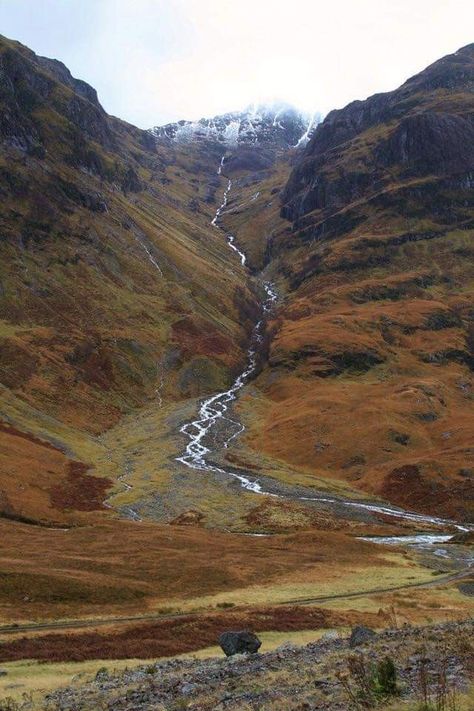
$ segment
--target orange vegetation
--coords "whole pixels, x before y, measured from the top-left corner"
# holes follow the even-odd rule
[[[322,577],[337,564],[343,570],[347,564],[362,570],[374,564],[384,565],[383,550],[336,532],[306,532],[262,538],[224,533],[188,526],[162,526],[145,523],[115,521],[65,530],[53,530],[0,521],[0,544],[2,588],[0,595],[0,615],[5,620],[90,616],[93,609],[100,610],[100,614],[141,612],[161,606],[171,599],[182,600],[279,580],[283,575],[312,570]]]
[[[107,490],[111,483],[108,479],[96,477],[86,474],[88,467],[82,463],[71,460],[58,449],[48,443],[8,425],[0,423],[0,517],[46,526],[72,524],[87,520],[79,512],[90,512],[102,509]]]
[[[65,634],[50,634],[3,641],[0,650],[0,662],[11,661],[28,658],[50,661],[80,661],[88,659],[154,658],[177,655],[215,645],[221,633],[229,629],[277,630],[282,632],[357,624],[380,625],[381,619],[377,614],[352,611],[345,613],[315,608],[279,607],[275,608],[257,608],[196,616],[192,615],[132,626],[119,630],[80,632]]]

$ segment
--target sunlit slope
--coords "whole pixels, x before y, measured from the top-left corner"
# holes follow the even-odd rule
[[[258,382],[267,400],[257,419],[248,414],[253,429],[246,443],[317,476],[340,479],[403,505],[467,519],[473,516],[474,468],[472,456],[474,335],[472,300],[474,291],[473,205],[474,136],[473,113],[474,48],[473,44],[427,68],[396,91],[331,112],[318,129],[291,175],[283,195],[282,215],[293,223],[273,237],[270,257],[288,293],[270,327],[272,335],[268,367]]]

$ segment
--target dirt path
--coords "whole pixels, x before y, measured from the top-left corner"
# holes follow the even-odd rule
[[[85,629],[103,626],[162,620],[173,619],[190,616],[197,617],[204,617],[215,609],[197,612],[185,612],[166,614],[153,614],[90,619],[82,619],[66,621],[20,624],[0,627],[0,636],[20,633],[40,631],[61,631],[71,629]],[[466,578],[472,576],[473,572],[471,567],[453,574],[438,577],[432,581],[417,583],[409,583],[399,586],[373,589],[332,595],[298,599],[290,599],[276,603],[277,606],[294,605],[307,605],[338,600],[366,597],[375,594],[380,594],[398,591],[406,589],[435,587]],[[232,607],[229,612],[235,613],[249,608]],[[223,608],[219,613],[226,613]]]

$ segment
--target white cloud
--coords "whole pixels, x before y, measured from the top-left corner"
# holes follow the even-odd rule
[[[283,99],[307,109],[329,110],[377,91],[390,90],[431,62],[469,42],[474,18],[472,3],[465,0],[341,0],[295,0],[278,4],[277,0],[93,0],[44,0],[41,4],[26,0],[0,0],[0,20],[5,34],[18,38],[42,53],[62,59],[74,73],[95,86],[107,110],[143,127],[181,118],[196,118],[242,107],[256,100],[275,98]]]

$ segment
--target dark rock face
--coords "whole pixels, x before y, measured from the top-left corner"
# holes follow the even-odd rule
[[[371,641],[376,635],[375,631],[367,627],[363,626],[356,626],[352,631],[351,636],[349,642],[349,646],[352,648],[359,646]]]
[[[434,171],[438,173],[468,172],[474,167],[474,123],[472,118],[443,113],[425,112],[404,118],[388,140],[379,147],[379,155],[381,163],[387,166],[402,164],[405,170],[413,175],[422,174]]]
[[[262,643],[254,633],[247,631],[228,631],[220,635],[219,639],[219,643],[227,657],[237,654],[250,653],[257,653]]]
[[[113,142],[112,133],[106,114],[98,102],[95,90],[84,82],[74,79],[67,68],[59,62],[36,56],[32,51],[17,43],[13,43],[0,55],[0,99],[2,103],[2,121],[0,127],[0,138],[6,138],[23,150],[27,150],[43,141],[34,112],[40,108],[48,111],[52,107],[60,112],[76,127],[89,137],[105,146],[110,146]],[[57,89],[58,82],[70,90],[70,96],[61,96]]]
[[[292,173],[282,196],[282,216],[294,222],[296,228],[308,226],[303,217],[318,210],[317,221],[325,221],[349,203],[381,192],[396,180],[427,176],[434,177],[458,176],[456,181],[460,188],[465,182],[467,191],[471,185],[474,168],[474,112],[472,101],[474,82],[474,43],[440,60],[409,80],[396,91],[375,95],[364,101],[354,101],[342,110],[332,111],[316,129],[302,157]]]
[[[102,108],[99,103],[96,90],[84,81],[74,78],[68,68],[63,63],[58,60],[44,57],[37,57],[38,63],[52,74],[62,83],[70,87],[73,91],[97,106],[97,107]]]

